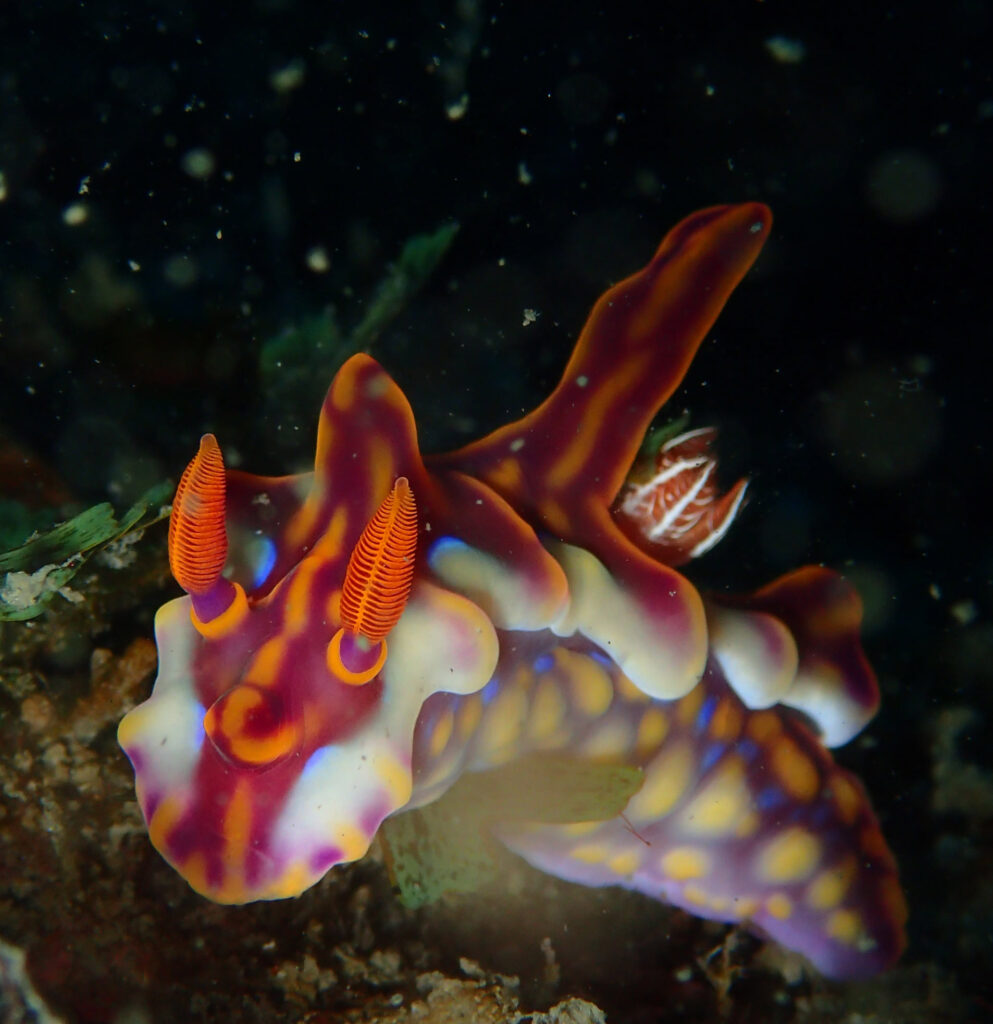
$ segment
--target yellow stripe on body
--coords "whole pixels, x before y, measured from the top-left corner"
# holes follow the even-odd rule
[[[299,550],[314,531],[320,517],[324,513],[323,490],[319,477],[315,477],[313,486],[307,497],[292,516],[287,525],[283,542],[286,547],[292,550]]]
[[[370,519],[376,512],[385,496],[392,491],[398,472],[394,446],[378,433],[365,434],[366,455],[363,463],[368,482],[367,491],[370,504],[365,519]]]
[[[280,595],[283,606],[283,633],[288,636],[298,635],[306,631],[312,621],[314,611],[321,611],[314,603],[314,578],[317,572],[327,564],[324,560],[312,553],[297,565]]]
[[[557,459],[549,467],[544,475],[543,488],[546,493],[554,493],[565,488],[587,469],[590,452],[596,449],[596,442],[601,432],[605,418],[617,405],[626,392],[630,392],[642,378],[653,357],[653,352],[648,349],[640,353],[632,352],[626,354],[624,362],[614,367],[610,375],[605,377],[592,392],[576,430],[571,436]]]
[[[271,687],[280,680],[286,657],[287,645],[286,639],[281,635],[277,635],[263,644],[258,650],[245,672],[243,677],[245,682],[249,682],[263,688]]]
[[[183,802],[176,796],[166,796],[159,803],[148,824],[148,830],[151,841],[156,848],[163,852],[167,852],[167,838],[183,814]]]
[[[508,456],[487,469],[486,474],[487,482],[499,492],[519,495],[523,488],[524,479],[520,461],[516,458]]]

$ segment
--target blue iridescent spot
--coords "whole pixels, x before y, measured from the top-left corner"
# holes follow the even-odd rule
[[[327,762],[335,757],[338,753],[337,747],[333,745],[328,745],[320,747],[311,754],[303,768],[300,777],[301,781],[305,781],[315,774],[323,770]]]
[[[716,709],[718,701],[716,696],[711,695],[706,698],[697,715],[695,726],[697,733],[702,733],[708,727]]]
[[[437,560],[444,558],[450,552],[457,552],[469,549],[469,545],[454,536],[447,535],[438,538],[430,547],[427,557],[428,562],[432,569],[438,572]]]
[[[499,689],[499,678],[493,677],[483,688],[479,693],[479,695],[484,706],[488,706],[496,696]]]
[[[590,652],[590,656],[601,665],[609,669],[615,668],[615,662],[607,654],[600,650],[595,649]]]
[[[252,588],[258,588],[267,580],[275,564],[277,556],[277,547],[273,540],[267,536],[259,538],[257,551],[253,553],[253,557],[258,559],[255,565],[252,580]]]
[[[759,792],[756,797],[755,803],[757,808],[762,811],[772,810],[786,802],[786,797],[782,790],[775,786],[768,786]]]
[[[719,761],[721,757],[727,749],[727,744],[723,743],[712,743],[705,750],[700,760],[699,770],[701,774],[705,773]]]
[[[554,658],[549,654],[542,654],[536,658],[533,664],[533,668],[536,673],[543,673],[549,671],[554,665]]]
[[[195,710],[193,714],[193,750],[198,751],[201,749],[206,735],[203,723],[203,719],[205,714],[205,708],[198,702],[194,702]]]
[[[735,749],[746,762],[754,759],[759,753],[759,746],[753,741],[747,738],[741,738],[735,745]]]

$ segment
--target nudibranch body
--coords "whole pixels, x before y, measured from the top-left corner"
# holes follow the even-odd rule
[[[362,858],[385,817],[436,799],[460,776],[541,751],[642,768],[644,782],[617,819],[561,825],[510,822],[494,827],[503,843],[546,871],[590,885],[624,885],[714,919],[744,922],[807,955],[827,975],[862,976],[891,964],[902,950],[905,909],[895,866],[862,787],[827,751],[855,735],[877,710],[878,688],[859,644],[860,605],[852,588],[826,568],[802,568],[746,596],[703,596],[673,567],[706,550],[723,534],[743,501],[744,481],[722,497],[714,484],[713,432],[699,430],[666,443],[652,466],[632,473],[639,446],[655,414],[681,381],[700,342],[767,238],[772,218],[764,205],[753,203],[702,210],[672,229],[647,267],[612,288],[598,301],[553,395],[533,412],[459,451],[425,458],[418,449],[412,412],[401,391],[372,358],[355,355],[336,374],[321,412],[314,473],[270,479],[224,470],[218,445],[208,434],[179,487],[170,532],[170,563],[187,596],[164,605],[155,620],[161,667],[151,697],[122,720],[118,738],[134,765],[138,798],[154,845],[198,892],[221,903],[297,896],[334,865]]]

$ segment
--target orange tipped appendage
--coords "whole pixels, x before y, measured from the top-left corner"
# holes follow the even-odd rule
[[[342,626],[334,635],[327,648],[327,668],[338,681],[353,686],[363,685],[376,678],[386,661],[386,636],[397,623],[407,602],[412,585],[417,535],[417,515],[414,497],[406,477],[400,477],[363,531],[352,553],[346,572],[340,603]]]
[[[407,479],[400,477],[363,531],[352,553],[345,576],[340,606],[341,621],[347,630],[373,644],[383,640],[397,623],[407,602],[412,584],[417,536],[417,515],[415,499]]]
[[[219,580],[227,555],[227,541],[225,523],[225,473],[222,455],[214,435],[206,434],[201,439],[199,451],[184,472],[177,489],[171,512],[168,542],[170,566],[173,576],[182,588],[192,595],[206,594]]]

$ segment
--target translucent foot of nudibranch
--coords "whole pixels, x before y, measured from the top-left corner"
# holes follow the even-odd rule
[[[202,635],[213,638],[227,633],[241,622],[248,611],[247,597],[241,586],[226,579],[222,574],[227,557],[225,468],[220,448],[213,434],[206,434],[201,438],[199,450],[184,472],[173,501],[168,540],[170,567],[174,578],[190,596],[192,603],[191,617],[194,625]]]

